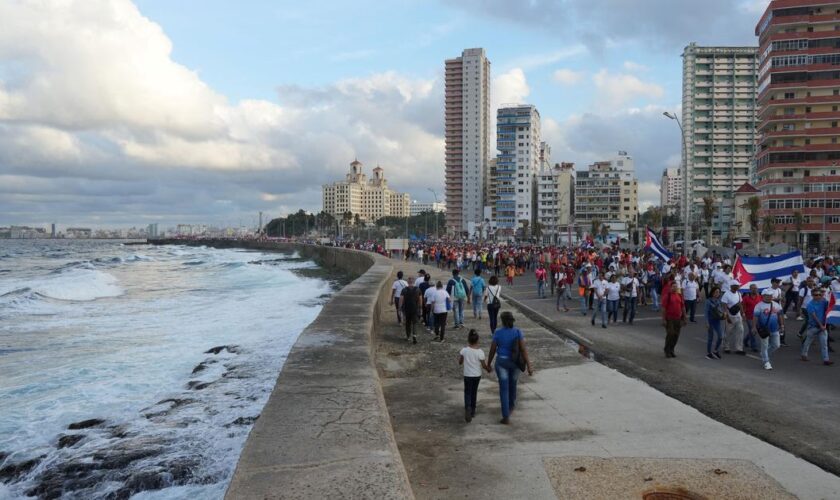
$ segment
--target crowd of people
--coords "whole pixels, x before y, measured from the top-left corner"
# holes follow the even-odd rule
[[[616,247],[593,248],[516,245],[476,245],[439,242],[413,245],[398,257],[425,267],[434,266],[451,274],[449,280],[433,281],[430,274],[422,269],[417,274],[406,278],[401,271],[392,287],[391,299],[396,309],[397,321],[404,325],[407,342],[417,343],[417,329],[425,327],[435,342],[444,342],[451,312],[453,329],[464,329],[464,313],[471,307],[473,318],[482,320],[485,311],[493,339],[490,357],[476,355],[473,341],[461,351],[459,359],[465,370],[465,419],[471,421],[481,369],[490,370],[495,353],[503,420],[506,424],[515,402],[516,369],[511,368],[511,343],[518,344],[523,335],[511,333],[513,319],[502,315],[502,329],[497,326],[503,294],[501,280],[509,287],[524,275],[534,273],[536,298],[553,300],[556,312],[587,316],[591,325],[606,329],[618,322],[633,325],[639,307],[659,313],[665,332],[664,357],[674,359],[682,328],[702,314],[707,331],[706,358],[714,362],[729,354],[745,356],[749,350],[760,355],[762,368],[772,370],[773,353],[789,343],[785,322],[794,319],[802,322],[797,332],[801,360],[807,363],[812,344],[817,341],[821,364],[832,366],[829,315],[831,293],[840,292],[840,263],[828,258],[805,262],[806,272],[776,278],[762,291],[753,283],[747,292],[733,274],[733,258],[720,255],[680,256],[664,261],[649,252],[620,249]],[[380,247],[360,248],[388,255]],[[519,371],[532,370],[528,361]],[[468,338],[476,338],[477,332],[470,331]],[[503,338],[506,348],[498,347]]]

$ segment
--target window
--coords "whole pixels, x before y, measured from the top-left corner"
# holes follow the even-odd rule
[[[794,99],[795,95],[793,92],[786,92],[784,95],[784,99]]]

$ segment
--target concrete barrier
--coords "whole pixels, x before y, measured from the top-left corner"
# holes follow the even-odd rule
[[[374,359],[374,342],[382,300],[389,292],[393,267],[388,259],[368,253],[340,248],[286,243],[224,240],[154,240],[155,244],[203,245],[218,248],[241,248],[298,253],[328,268],[336,268],[359,277],[339,291],[301,335],[290,352],[269,399],[247,439],[225,499],[304,498],[413,498],[408,478],[397,447]]]

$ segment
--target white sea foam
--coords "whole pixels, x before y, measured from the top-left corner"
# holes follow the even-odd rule
[[[83,258],[89,262],[119,256],[123,261],[90,267],[79,260],[55,273],[13,278],[19,283],[57,300],[44,299],[36,301],[56,308],[57,315],[35,317],[33,310],[0,322],[0,363],[3,367],[0,389],[0,451],[13,453],[7,464],[44,455],[42,463],[28,475],[0,490],[0,498],[21,496],[66,464],[98,461],[94,457],[125,450],[153,450],[154,454],[113,469],[101,468],[91,471],[94,487],[69,490],[64,495],[73,498],[100,498],[124,488],[129,478],[142,474],[162,474],[188,467],[190,473],[180,479],[166,476],[162,490],[141,492],[136,499],[221,498],[251,426],[251,419],[259,415],[285,359],[300,332],[319,312],[318,298],[331,292],[325,281],[301,278],[289,270],[313,265],[305,262],[277,260],[280,255],[241,251],[163,247],[149,250],[149,258],[133,261],[130,254],[116,255],[113,248]],[[81,431],[66,431],[69,423],[92,418],[105,419],[103,426]],[[84,434],[79,444],[59,450],[55,447],[59,434]],[[239,346],[213,355],[205,352],[212,346]],[[206,265],[184,266],[184,262],[202,260]],[[0,298],[0,317],[8,306]],[[39,259],[32,267],[46,268]]]

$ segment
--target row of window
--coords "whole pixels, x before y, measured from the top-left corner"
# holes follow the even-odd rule
[[[815,208],[813,209],[840,209],[840,200],[820,199],[788,199],[786,200],[768,200],[765,204],[767,209],[787,209],[789,210]]]

